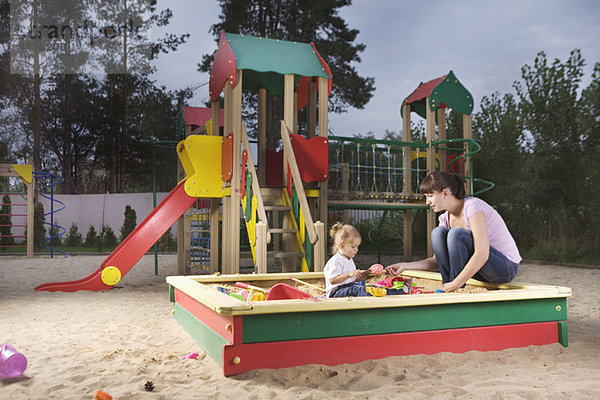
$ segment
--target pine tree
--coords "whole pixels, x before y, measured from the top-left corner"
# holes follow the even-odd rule
[[[1,251],[4,252],[6,251],[6,246],[14,245],[15,242],[13,237],[11,237],[11,207],[11,201],[10,196],[6,194],[2,199],[2,205],[0,209],[0,241]]]
[[[130,205],[126,205],[124,216],[124,220],[123,224],[120,229],[120,241],[124,241],[135,228],[137,224],[136,219],[136,213],[134,209]]]

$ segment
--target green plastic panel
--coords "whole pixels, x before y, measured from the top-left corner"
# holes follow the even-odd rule
[[[446,77],[431,92],[429,99],[429,106],[431,110],[435,111],[439,106],[442,103],[453,110],[459,113],[468,115],[472,113],[473,107],[473,98],[471,94],[460,82],[451,70]]]
[[[283,94],[283,74],[294,74],[296,84],[299,76],[330,78],[314,50],[310,44],[226,33],[226,37],[235,55],[237,70],[244,70],[243,79],[243,89],[249,91],[255,91],[261,88],[265,88],[273,94]]]
[[[243,343],[250,343],[363,335],[447,329],[538,322],[566,320],[566,298],[561,298],[471,303],[447,304],[442,305],[335,311],[251,315],[243,317]]]
[[[230,343],[206,325],[189,312],[179,305],[176,302],[173,306],[174,312],[174,316],[177,321],[207,353],[212,358],[220,365],[222,366],[223,358],[223,346]]]

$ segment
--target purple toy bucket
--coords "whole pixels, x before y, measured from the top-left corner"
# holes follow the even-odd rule
[[[27,367],[27,360],[25,356],[17,351],[15,348],[8,344],[2,344],[0,347],[0,379],[7,378],[16,378],[21,376]]]

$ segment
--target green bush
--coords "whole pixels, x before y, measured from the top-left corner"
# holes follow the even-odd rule
[[[98,239],[98,235],[94,227],[92,226],[91,225],[86,235],[85,241],[84,244],[85,247],[95,247],[97,244]]]
[[[39,251],[41,242],[45,239],[46,235],[46,229],[43,222],[44,220],[44,209],[43,204],[38,202],[34,207],[34,246],[35,250]]]
[[[62,244],[62,236],[58,236],[61,232],[60,228],[56,226],[54,226],[51,230],[51,235],[55,237],[52,239],[52,243],[54,247],[63,245]],[[47,244],[47,246],[50,246],[50,239]]]
[[[81,233],[79,231],[77,224],[73,223],[72,223],[65,240],[65,245],[70,247],[74,247],[81,246],[83,242]]]
[[[4,195],[2,202],[2,206],[0,209],[0,227],[0,246],[10,246],[15,244],[14,237],[6,237],[11,235],[11,216],[8,214],[11,214],[11,200],[9,195]],[[2,252],[6,251],[6,247],[1,247]]]
[[[136,219],[136,213],[134,209],[130,205],[126,205],[124,216],[124,220],[123,224],[120,229],[120,240],[123,241],[135,228],[137,224]]]
[[[106,249],[114,249],[117,245],[117,239],[115,234],[111,227],[103,224],[102,231],[98,237],[97,244],[98,251],[102,251]]]
[[[158,243],[158,247],[159,251],[167,251],[176,250],[176,242],[172,234],[170,229],[159,239]]]

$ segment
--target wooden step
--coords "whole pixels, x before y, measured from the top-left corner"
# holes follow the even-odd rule
[[[282,205],[266,205],[265,203],[264,207],[265,211],[290,211],[291,209],[291,207]]]
[[[269,231],[270,233],[275,234],[284,234],[286,233],[293,234],[297,232],[297,230],[292,228],[270,228]]]
[[[260,190],[262,196],[270,197],[281,196],[281,193],[282,187],[261,187]]]
[[[304,253],[300,252],[291,252],[273,251],[269,251],[268,250],[267,255],[276,258],[292,258],[290,257],[300,258],[304,256]]]

